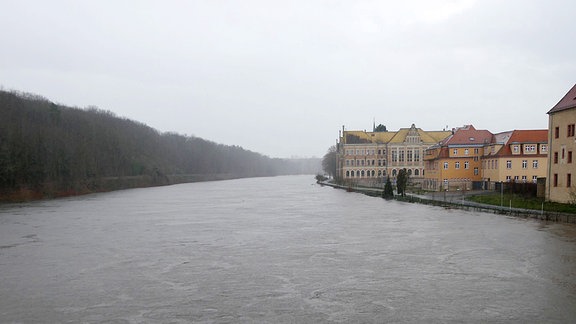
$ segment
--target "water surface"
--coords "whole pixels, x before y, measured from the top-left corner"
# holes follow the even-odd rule
[[[501,322],[532,323],[564,323],[576,321],[576,226],[568,224],[557,224],[384,200],[316,185],[311,175],[197,183],[123,191],[0,207],[0,322],[45,323],[51,322],[128,323],[158,322],[169,323],[391,323]]]

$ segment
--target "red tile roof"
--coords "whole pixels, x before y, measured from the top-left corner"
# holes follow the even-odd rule
[[[453,135],[446,139],[443,145],[483,145],[492,142],[493,137],[492,133],[486,130],[476,130],[471,124],[462,128],[456,129]]]
[[[573,108],[576,108],[576,83],[561,100],[549,111],[548,110],[548,114],[557,112]]]
[[[526,144],[546,143],[548,140],[548,129],[543,129],[541,130],[514,130],[508,142],[509,143],[528,143]]]
[[[548,130],[544,129],[545,130],[517,130],[513,131],[509,139],[506,143],[495,155],[502,156],[512,156],[511,144],[530,144],[547,143],[548,139]],[[530,156],[541,156],[541,154],[534,154]]]

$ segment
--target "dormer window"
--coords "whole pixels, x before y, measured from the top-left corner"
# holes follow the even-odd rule
[[[470,137],[469,140],[471,141],[475,141],[475,138],[474,137]]]

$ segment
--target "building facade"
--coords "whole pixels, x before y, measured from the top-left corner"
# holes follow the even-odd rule
[[[576,150],[576,138],[575,134],[576,116],[576,85],[574,85],[562,99],[548,112],[549,118],[548,141],[549,145],[548,168],[546,184],[546,199],[552,201],[564,203],[576,203],[576,187],[574,183],[574,175],[576,175],[576,166],[573,155]]]
[[[484,154],[484,147],[493,142],[493,134],[486,130],[476,130],[473,125],[468,125],[453,130],[450,136],[438,144],[431,147],[425,151],[424,159],[425,163],[425,175],[423,183],[423,189],[436,191],[441,190],[463,190],[480,189],[473,187],[476,183],[482,183],[482,178],[481,169],[482,165],[481,158]]]
[[[484,148],[484,154],[482,157],[482,169],[483,180],[487,185],[487,189],[495,189],[495,184],[499,182],[516,182],[524,183],[529,182],[536,183],[538,178],[543,178],[547,176],[548,136],[548,130],[543,129],[541,130],[517,130],[495,134],[492,142]]]
[[[374,186],[382,185],[388,176],[393,182],[400,169],[406,169],[413,184],[420,186],[424,178],[424,151],[429,147],[441,141],[452,133],[447,131],[425,131],[413,125],[409,128],[403,128],[397,131],[368,132],[364,131],[348,131],[343,128],[340,134],[337,149],[337,175],[342,182]]]

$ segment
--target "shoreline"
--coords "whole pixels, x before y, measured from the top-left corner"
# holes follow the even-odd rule
[[[576,224],[576,214],[517,208],[504,207],[478,203],[470,201],[464,199],[464,195],[460,193],[450,193],[446,195],[439,192],[435,193],[420,195],[407,193],[405,197],[395,196],[392,199],[403,202],[416,203],[441,207],[449,209],[457,209],[478,211],[483,212],[503,215],[520,218],[529,218],[544,221],[548,221],[560,223]],[[351,192],[356,192],[375,197],[381,197],[383,189],[360,187],[345,186],[327,182],[317,182],[322,186],[326,185],[336,189],[342,189]]]

